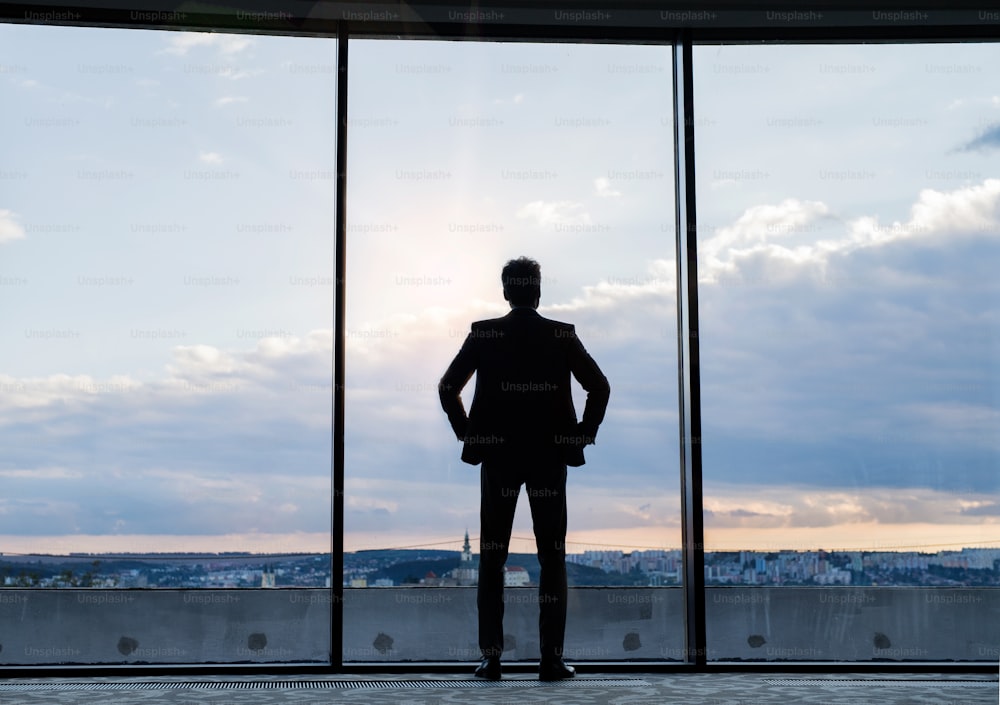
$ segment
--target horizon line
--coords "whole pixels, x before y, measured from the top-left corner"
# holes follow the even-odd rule
[[[135,558],[171,557],[192,558],[199,557],[224,558],[236,558],[259,557],[266,558],[316,556],[332,555],[331,551],[295,551],[273,552],[227,551],[220,552],[171,550],[173,551],[131,552],[127,551],[105,552],[72,551],[68,553],[57,553],[0,551],[0,559],[11,557],[93,558],[108,557]],[[785,548],[781,549],[735,548],[718,548],[705,550],[705,554],[746,552],[753,553],[897,553],[914,552],[934,554],[936,552],[919,550],[937,548],[936,554],[949,549],[945,547],[961,546],[961,549],[1000,550],[1000,545],[966,545],[959,542],[916,546],[905,546],[870,548]],[[436,544],[395,547],[368,548],[351,551],[343,551],[344,555],[380,551],[404,551],[439,550],[461,554],[462,549],[435,549],[430,546],[453,542],[441,542]],[[684,552],[682,547],[627,547],[636,550],[648,551]],[[620,546],[608,544],[608,550],[616,550],[626,554],[630,552]],[[532,551],[522,552],[510,551],[511,555],[532,555]],[[1000,540],[978,542],[982,544],[1000,544]],[[567,553],[566,555],[584,555],[586,551],[578,553]]]

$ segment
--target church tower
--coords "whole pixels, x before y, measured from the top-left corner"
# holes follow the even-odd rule
[[[461,586],[469,586],[476,585],[478,581],[478,570],[473,562],[473,559],[468,531],[466,529],[462,553],[459,565],[451,571],[451,575],[457,582]]]
[[[472,562],[472,558],[470,541],[468,531],[466,529],[461,560],[462,564],[470,563]]]

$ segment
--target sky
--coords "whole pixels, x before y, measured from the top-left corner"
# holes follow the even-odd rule
[[[330,502],[336,43],[328,39],[0,25],[0,321],[7,332],[0,368],[0,550],[7,552],[159,550],[326,551],[330,546]],[[1000,59],[996,45],[698,46],[694,53],[706,539],[709,549],[941,549],[1000,543],[997,266],[1000,255],[1000,95],[988,79]],[[349,110],[345,475],[345,549],[423,546],[458,549],[465,531],[478,532],[478,468],[464,464],[436,396],[436,384],[474,320],[505,313],[498,273],[506,259],[527,254],[542,262],[542,315],[571,322],[612,383],[611,404],[586,466],[570,471],[570,550],[673,548],[680,544],[670,49],[648,46],[354,40],[351,46]],[[532,551],[530,517],[522,500],[512,549]]]

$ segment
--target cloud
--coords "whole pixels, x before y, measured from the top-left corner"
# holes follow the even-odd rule
[[[204,344],[175,347],[162,375],[141,383],[126,376],[98,378],[60,374],[31,379],[0,376],[0,443],[11,449],[0,463],[0,476],[14,501],[5,503],[0,514],[0,533],[21,535],[70,533],[107,534],[126,529],[139,534],[226,534],[232,531],[269,533],[290,530],[322,532],[329,524],[332,335],[316,330],[304,336],[259,340],[248,350],[225,350]]]
[[[810,245],[796,243],[803,234],[810,235],[819,229],[817,223],[829,217],[829,207],[822,202],[787,199],[778,204],[754,206],[746,210],[733,224],[716,229],[715,234],[699,245],[699,280],[703,283],[716,283],[721,278],[739,277],[749,260],[761,256],[774,262],[775,266],[767,268],[772,275],[807,262],[815,256]],[[791,241],[785,245],[775,241]]]
[[[20,224],[16,222],[16,216],[11,210],[0,209],[0,244],[11,241],[25,238],[25,230]]]
[[[926,188],[920,192],[918,202],[911,208],[911,219],[900,231],[900,237],[918,237],[933,238],[940,241],[944,238],[950,238],[957,234],[970,235],[1000,235],[1000,179],[985,179],[982,184],[966,187],[950,192],[941,192]]]
[[[400,503],[374,497],[356,494],[345,496],[345,511],[365,513],[371,513],[388,515],[395,514],[398,510]]]
[[[983,520],[974,517],[1000,515],[997,509],[998,494],[973,500],[965,493],[913,487],[862,487],[847,491],[841,488],[812,487],[800,484],[737,486],[713,483],[705,492],[706,529],[736,528],[753,529],[801,529],[850,525],[879,525],[933,523],[974,526]]]
[[[976,501],[962,508],[961,513],[966,516],[989,517],[1000,517],[1000,501]]]
[[[606,177],[600,177],[594,180],[595,194],[603,198],[616,197],[622,196],[621,192],[616,190],[611,187],[611,181]]]
[[[51,480],[58,480],[60,481],[83,478],[83,474],[78,471],[70,470],[66,468],[34,468],[32,469],[12,469],[0,470],[0,477],[12,479]]]
[[[581,203],[567,200],[557,201],[548,201],[537,200],[526,204],[516,211],[516,217],[531,221],[539,227],[548,228],[565,225],[589,225],[591,221],[590,215],[584,210],[585,206]]]
[[[263,73],[263,69],[247,70],[239,70],[233,66],[228,66],[219,70],[217,75],[221,78],[224,78],[230,80],[240,80],[251,77],[260,75]]]
[[[221,508],[230,505],[259,504],[265,496],[256,477],[225,474],[210,476],[189,471],[159,468],[138,470],[138,476],[152,487],[159,486],[185,503],[190,504],[211,504]]]
[[[201,152],[198,157],[201,162],[208,164],[221,164],[223,160],[222,156],[216,152]]]
[[[174,377],[189,380],[195,380],[208,378],[231,377],[237,373],[247,371],[249,366],[244,360],[235,355],[208,345],[201,344],[189,346],[178,346],[174,348],[174,364],[167,367]]]
[[[236,103],[248,102],[248,98],[244,96],[223,96],[215,100],[215,105],[218,107],[222,107]]]
[[[505,98],[496,98],[492,101],[494,105],[506,105],[509,103],[516,105],[521,105],[524,101],[524,94],[519,93],[512,96],[509,100]]]
[[[828,205],[818,201],[801,201],[789,198],[776,205],[760,205],[749,208],[731,225],[718,229],[715,235],[707,241],[701,249],[707,255],[715,255],[721,251],[738,246],[744,246],[768,241],[788,239],[797,233],[808,232],[807,227],[818,219],[829,215]]]
[[[993,149],[1000,148],[1000,123],[988,127],[978,136],[961,147],[962,151],[988,151]]]
[[[241,35],[227,35],[204,32],[180,32],[172,33],[163,52],[178,56],[186,56],[192,49],[201,48],[213,48],[221,55],[232,55],[243,51],[254,44],[252,38]]]
[[[59,405],[65,408],[84,403],[98,394],[113,392],[135,392],[143,386],[139,382],[123,375],[113,376],[105,380],[96,379],[88,375],[78,375],[54,374],[47,377],[21,378],[0,374],[0,410],[9,411],[19,416],[21,421],[31,417],[31,410]],[[12,416],[7,419],[8,424],[19,420]],[[0,416],[0,426],[4,425],[4,420]]]
[[[1000,179],[986,179],[982,183],[945,192],[924,188],[911,208],[909,221],[884,224],[874,215],[862,215],[850,220],[834,217],[828,205],[817,201],[809,202],[787,199],[776,205],[762,205],[749,208],[733,224],[719,228],[699,245],[699,281],[704,284],[732,283],[736,282],[784,284],[803,279],[823,281],[838,274],[830,269],[856,251],[908,242],[921,245],[952,246],[956,235],[977,237],[1000,233]],[[820,237],[830,231],[830,237]]]

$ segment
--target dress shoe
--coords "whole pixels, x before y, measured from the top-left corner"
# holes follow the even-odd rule
[[[539,680],[550,681],[566,679],[574,677],[576,673],[574,668],[565,664],[561,656],[549,659],[544,659],[540,662],[539,669]]]
[[[476,669],[474,673],[475,677],[490,680],[501,680],[501,666],[500,657],[492,656],[483,659],[481,663]]]

